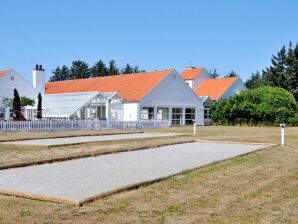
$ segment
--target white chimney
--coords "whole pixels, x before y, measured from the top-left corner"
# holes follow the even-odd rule
[[[42,65],[36,65],[35,69],[33,69],[32,74],[32,76],[33,86],[37,89],[38,93],[42,93],[42,95],[45,91],[45,71],[42,67]]]

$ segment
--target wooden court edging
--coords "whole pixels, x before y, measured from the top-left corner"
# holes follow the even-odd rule
[[[41,201],[57,203],[62,204],[75,206],[79,206],[79,201],[67,199],[56,197],[42,195],[31,193],[20,192],[9,190],[4,189],[0,189],[0,194],[8,196],[18,197],[23,198],[31,199]]]

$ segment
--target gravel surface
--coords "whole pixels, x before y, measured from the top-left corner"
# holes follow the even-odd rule
[[[138,183],[150,181],[176,174],[186,170],[196,168],[217,161],[254,151],[268,146],[264,145],[236,144],[201,142],[196,142],[159,147],[158,148],[93,157],[27,167],[10,169],[0,171],[0,189],[10,190],[20,192],[31,193],[77,201],[80,201],[92,196],[97,195]]]
[[[24,145],[37,145],[48,146],[63,145],[81,143],[93,142],[106,141],[118,140],[131,139],[148,138],[163,137],[167,137],[171,136],[180,135],[181,134],[169,133],[136,133],[132,134],[119,134],[113,135],[91,136],[72,137],[60,138],[53,138],[43,139],[27,140],[17,141],[5,142],[5,144]]]

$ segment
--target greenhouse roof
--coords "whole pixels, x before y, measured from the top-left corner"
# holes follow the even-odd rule
[[[98,97],[108,100],[118,94],[115,92],[82,92],[80,93],[76,93],[54,94],[44,94],[42,100],[42,105],[44,109],[44,117],[59,117],[68,118],[71,116],[82,107],[91,101],[93,98]]]

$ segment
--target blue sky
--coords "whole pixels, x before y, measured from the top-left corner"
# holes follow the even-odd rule
[[[99,59],[107,61],[114,58],[120,66],[130,63],[148,71],[174,68],[181,72],[191,61],[193,66],[211,69],[215,68],[224,75],[233,70],[240,74],[241,78],[245,80],[254,72],[261,69],[270,64],[271,55],[290,41],[298,42],[297,12],[298,0],[228,0],[224,1],[176,0],[152,0],[148,1],[134,0],[117,1],[85,0],[52,0],[48,1],[28,0],[0,0],[1,13],[0,28],[0,69],[13,68],[31,81],[31,71],[35,64],[41,64],[45,67],[48,79],[55,67],[62,64],[70,65],[73,60],[81,59],[92,65]]]

